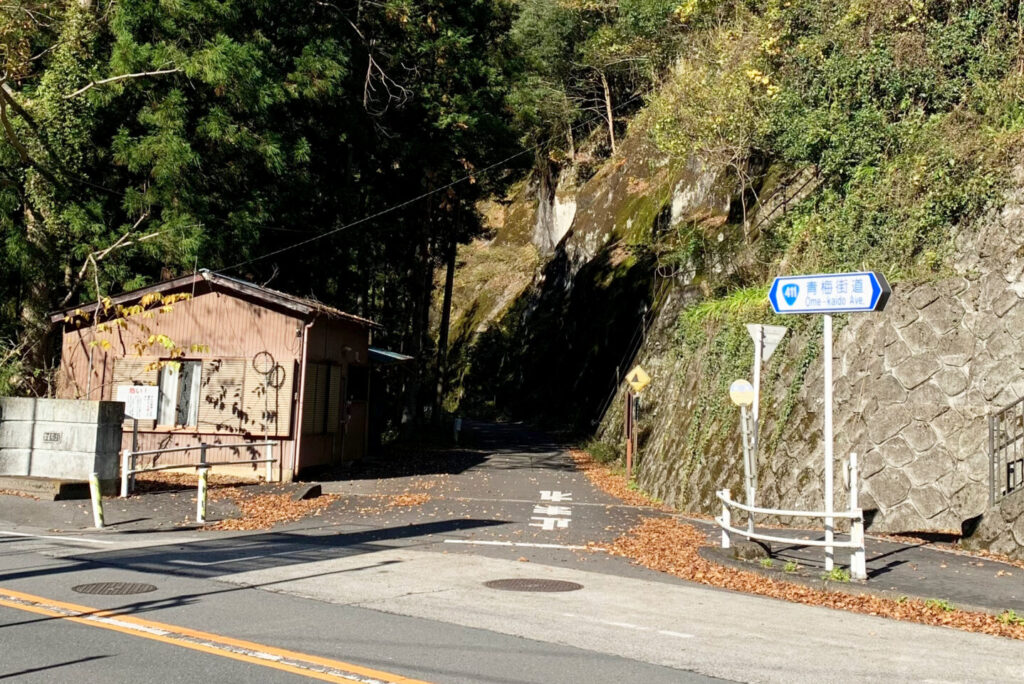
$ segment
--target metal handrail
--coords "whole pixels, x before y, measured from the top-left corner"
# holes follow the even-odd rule
[[[851,452],[849,460],[849,481],[850,491],[848,512],[836,511],[829,512],[788,510],[763,508],[732,501],[729,490],[725,489],[716,492],[716,496],[722,503],[722,514],[714,520],[722,528],[721,547],[726,550],[731,547],[731,534],[737,534],[748,539],[815,547],[824,547],[826,551],[826,568],[831,569],[834,548],[848,548],[852,550],[850,561],[850,574],[853,579],[867,580],[863,509],[858,507],[857,454]],[[757,532],[754,528],[752,516],[756,513],[786,517],[800,517],[825,518],[826,537],[824,541],[786,538]],[[843,518],[851,520],[850,538],[848,542],[836,541],[832,536],[831,527],[833,518]],[[748,513],[748,527],[745,531],[732,526],[732,507]],[[748,498],[753,496],[748,489]]]
[[[279,459],[273,457],[273,448],[281,442],[268,440],[260,442],[243,442],[228,444],[212,444],[202,443],[196,446],[140,451],[125,449],[122,453],[121,484],[120,497],[125,498],[129,495],[134,484],[134,476],[139,473],[192,467],[198,469],[202,480],[209,468],[214,466],[233,465],[248,465],[258,463],[266,463],[266,482],[272,481],[272,464]],[[137,468],[135,464],[137,457],[150,455],[191,451],[200,450],[199,462]],[[249,448],[252,447],[266,447],[266,458],[215,462],[207,461],[206,453],[209,448]]]
[[[142,456],[159,454],[185,452],[198,449],[203,445],[194,445],[196,446],[179,447],[141,451],[133,451],[134,456]],[[207,449],[214,448],[229,448],[252,447],[272,445],[279,442],[267,440],[263,442],[245,442],[229,444],[206,444]]]
[[[788,510],[764,508],[746,505],[730,499],[723,498],[723,491],[716,492],[716,495],[723,503],[728,502],[731,507],[739,509],[749,513],[755,513],[767,515],[774,515],[782,517],[829,517],[849,519],[863,519],[863,515],[861,511],[853,512],[844,512],[840,511],[828,512],[808,511]]]
[[[722,528],[728,530],[733,533],[743,536],[749,536],[764,541],[792,544],[803,546],[823,547],[858,548],[858,545],[854,542],[852,538],[848,541],[838,541],[834,540],[830,542],[823,540],[797,539],[790,538],[757,533],[750,535],[748,530],[733,527],[725,522],[719,516],[714,519]]]

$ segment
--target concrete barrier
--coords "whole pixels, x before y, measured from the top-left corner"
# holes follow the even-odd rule
[[[0,398],[0,475],[24,476],[86,481],[94,471],[104,483],[117,480],[124,407],[122,402],[21,398]]]

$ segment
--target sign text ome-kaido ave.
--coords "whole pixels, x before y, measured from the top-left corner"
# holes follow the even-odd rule
[[[775,279],[769,292],[769,298],[774,311],[779,314],[830,314],[879,311],[883,309],[891,293],[891,289],[882,274],[875,272],[782,276]]]

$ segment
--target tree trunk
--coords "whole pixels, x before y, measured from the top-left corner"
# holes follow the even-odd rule
[[[616,144],[614,128],[613,109],[610,89],[608,81],[604,72],[600,71],[601,80],[603,88],[607,122],[608,126],[610,146],[612,155],[616,154]]]
[[[437,368],[437,391],[434,408],[434,419],[435,423],[439,422],[444,399],[448,389],[448,344],[453,288],[454,274],[456,262],[457,245],[455,237],[451,236],[447,247],[446,260],[446,275],[438,339]]]

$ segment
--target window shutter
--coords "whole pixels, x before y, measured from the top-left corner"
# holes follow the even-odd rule
[[[302,421],[302,433],[307,434],[314,434],[319,432],[319,428],[322,423],[322,419],[318,420],[320,413],[321,400],[323,392],[320,382],[323,366],[315,363],[307,363],[305,381],[305,392]]]
[[[294,366],[288,367],[282,364],[277,367],[269,377],[250,368],[246,370],[245,380],[244,409],[247,418],[246,429],[254,435],[287,436],[290,431],[293,398]]]
[[[119,358],[114,361],[113,376],[113,384],[115,388],[119,385],[157,385],[159,370],[155,368],[147,369],[148,365],[157,363],[160,359],[154,358],[132,357],[130,358]],[[116,397],[116,389],[112,389],[111,396]]]
[[[198,420],[198,431],[203,432],[220,432],[243,433],[247,428],[247,418],[244,406],[244,394],[247,363],[245,359],[215,359],[203,361],[201,373]]]
[[[330,379],[328,388],[326,426],[326,432],[331,433],[336,433],[339,427],[342,392],[342,374],[343,368],[340,366],[326,366],[330,373]]]

